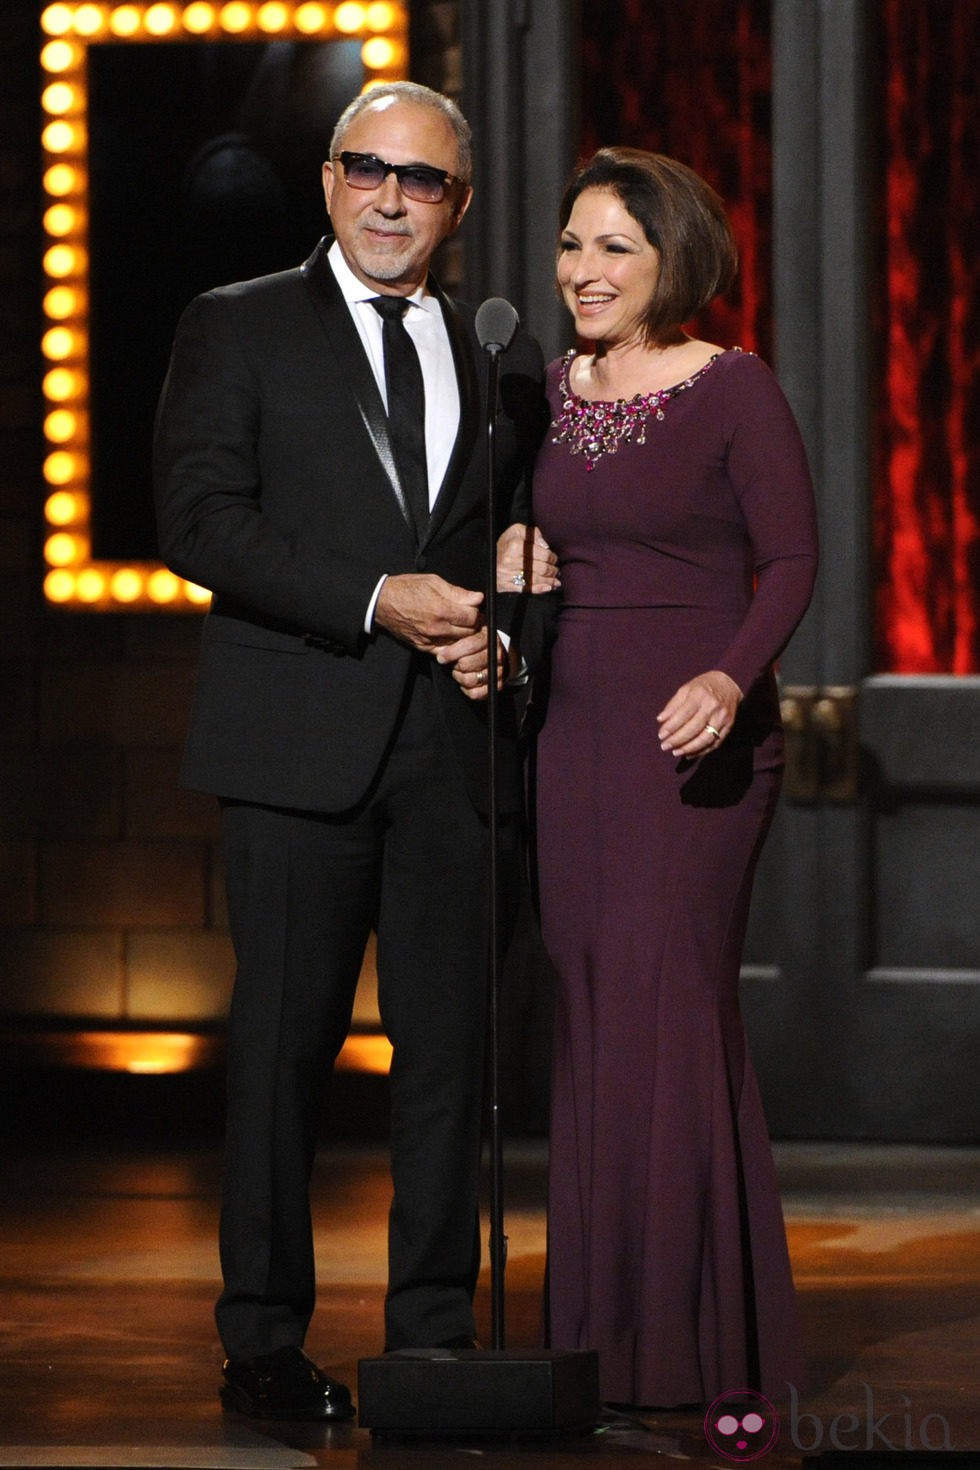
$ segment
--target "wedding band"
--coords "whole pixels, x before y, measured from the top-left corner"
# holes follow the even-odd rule
[[[705,731],[710,732],[715,739],[721,739],[721,732],[715,728],[712,724],[709,723],[704,726]]]
[[[516,572],[512,578],[512,584],[519,589],[523,589],[526,584],[524,572]]]
[[[477,674],[477,682],[481,684],[485,682],[487,678],[487,674],[485,670],[481,671]]]

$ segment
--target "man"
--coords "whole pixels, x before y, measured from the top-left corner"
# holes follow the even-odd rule
[[[342,1420],[353,1413],[349,1392],[301,1351],[315,1299],[309,1180],[324,1082],[348,1031],[357,976],[370,929],[378,933],[379,1010],[391,1043],[392,1177],[385,1348],[475,1345],[472,1301],[479,1256],[477,1203],[486,997],[486,757],[484,625],[486,435],[480,432],[487,368],[467,310],[450,303],[427,274],[433,251],[459,226],[471,199],[469,129],[452,102],[414,84],[396,82],[358,97],[339,120],[322,176],[335,242],[323,241],[300,269],[211,291],[191,304],[180,323],[158,417],[155,460],[160,547],[174,571],[213,590],[182,779],[220,796],[231,928],[238,964],[228,1035],[228,1118],[221,1228],[223,1288],[215,1313],[225,1352],[223,1404],[251,1415]],[[526,513],[519,495],[542,429],[541,354],[521,333],[503,357],[495,458],[502,526]],[[502,862],[514,858],[520,789],[513,726],[502,699],[499,761]],[[402,327],[423,373],[424,401],[414,424],[405,410]],[[403,323],[382,320],[391,298],[408,305]],[[420,469],[427,505],[412,504]]]

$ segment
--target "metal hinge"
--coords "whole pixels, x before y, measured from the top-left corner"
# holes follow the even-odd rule
[[[858,735],[857,687],[853,686],[784,686],[781,696],[781,712],[785,731],[786,759],[783,793],[788,801],[803,805],[852,803],[858,800],[860,787],[860,749]]]

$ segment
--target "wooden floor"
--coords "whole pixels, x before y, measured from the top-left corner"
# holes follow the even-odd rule
[[[274,1426],[223,1414],[216,1396],[221,1359],[210,1316],[217,1283],[218,1109],[211,1091],[159,1092],[148,1079],[127,1079],[93,1092],[77,1083],[34,1079],[17,1085],[4,1110],[0,1261],[0,1466],[334,1467],[448,1467],[477,1461],[488,1470],[564,1470],[601,1457],[604,1465],[686,1461],[694,1467],[736,1463],[711,1450],[699,1413],[611,1418],[589,1435],[543,1441],[378,1441],[360,1427]],[[803,1310],[811,1381],[803,1398],[783,1413],[779,1443],[763,1461],[772,1470],[799,1464],[804,1454],[839,1450],[895,1454],[916,1465],[924,1452],[961,1452],[946,1464],[980,1462],[980,1150],[901,1146],[784,1144],[777,1147],[794,1269]],[[357,1360],[379,1352],[387,1185],[384,1147],[372,1137],[322,1148],[314,1188],[321,1293],[308,1347],[328,1371],[355,1383]],[[542,1143],[524,1140],[508,1146],[508,1348],[534,1345],[544,1256]],[[486,1286],[479,1304],[486,1333]]]

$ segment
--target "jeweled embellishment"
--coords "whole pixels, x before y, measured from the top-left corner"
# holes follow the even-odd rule
[[[560,383],[561,410],[550,426],[558,431],[551,440],[555,444],[566,444],[571,455],[585,455],[587,471],[592,471],[603,454],[615,454],[623,443],[645,444],[647,424],[651,414],[658,421],[664,421],[664,405],[699,380],[720,354],[713,357],[695,374],[670,388],[615,401],[582,399],[573,393],[569,383],[569,371],[576,350],[570,348],[563,361]]]

